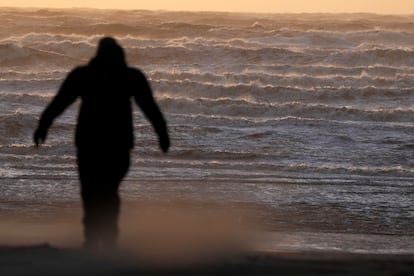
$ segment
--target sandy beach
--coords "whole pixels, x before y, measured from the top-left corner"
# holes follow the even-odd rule
[[[0,247],[0,274],[5,276],[14,275],[135,275],[394,275],[398,276],[413,275],[414,269],[414,255],[383,255],[361,254],[343,254],[327,252],[251,252],[236,256],[229,256],[196,264],[184,266],[154,266],[129,258],[99,256],[88,254],[77,249],[54,248],[46,244],[42,245],[11,247]]]
[[[375,252],[359,252],[333,248],[346,245],[344,238],[352,240],[352,244],[365,243],[367,248],[373,248],[377,238],[364,235],[343,236],[326,233],[303,234],[290,232],[264,232],[252,234],[253,225],[240,222],[240,212],[232,211],[227,206],[177,201],[153,201],[144,203],[125,204],[121,223],[121,234],[118,251],[102,252],[87,252],[81,249],[82,238],[81,213],[78,207],[65,212],[61,209],[59,216],[45,214],[35,217],[15,213],[13,216],[2,216],[0,226],[0,276],[39,275],[226,275],[399,275],[414,275],[414,253],[380,253],[380,249]],[[410,237],[389,236],[389,244],[401,242],[405,239],[409,242]],[[316,249],[318,241],[325,249]],[[242,212],[246,217],[246,208]]]

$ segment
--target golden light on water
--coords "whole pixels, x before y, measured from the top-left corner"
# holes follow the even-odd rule
[[[57,8],[82,7],[120,9],[149,9],[176,10],[221,11],[252,12],[298,13],[307,12],[362,12],[392,14],[414,14],[414,1],[410,0],[322,0],[260,0],[256,1],[238,0],[229,0],[225,1],[219,0],[202,1],[184,0],[178,0],[174,1],[166,0],[143,0],[139,1],[133,0],[120,0],[116,1],[108,0],[62,0],[58,1],[52,0],[40,0],[36,1],[28,0],[2,0],[0,6],[31,7],[48,7]]]

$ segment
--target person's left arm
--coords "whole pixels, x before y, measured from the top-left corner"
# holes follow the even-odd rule
[[[61,86],[58,92],[42,114],[39,121],[38,126],[34,133],[33,139],[36,146],[42,143],[46,140],[47,134],[49,128],[52,124],[55,118],[59,116],[65,109],[75,101],[77,97],[76,88],[78,83],[77,76],[78,74],[76,69],[69,74]]]

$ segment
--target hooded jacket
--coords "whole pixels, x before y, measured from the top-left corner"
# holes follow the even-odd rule
[[[125,61],[123,49],[111,38],[104,38],[100,42],[96,56],[87,65],[78,67],[71,71],[63,83],[58,92],[41,117],[39,127],[48,128],[56,117],[60,115],[64,110],[78,98],[81,99],[75,142],[78,149],[98,149],[103,147],[107,150],[132,149],[134,141],[131,100],[134,99],[143,112],[153,125],[159,137],[167,135],[167,128],[165,120],[153,98],[151,89],[144,75],[140,70],[128,67]]]

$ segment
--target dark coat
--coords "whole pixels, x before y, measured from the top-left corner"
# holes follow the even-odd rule
[[[134,144],[131,101],[133,98],[154,127],[160,140],[168,140],[167,126],[163,116],[153,98],[151,89],[144,75],[140,70],[128,67],[123,60],[110,59],[97,55],[88,65],[75,68],[66,78],[57,94],[42,115],[39,124],[39,129],[48,129],[54,119],[79,97],[81,102],[76,131],[76,146],[80,149],[96,149],[104,147],[108,150],[131,149]]]

